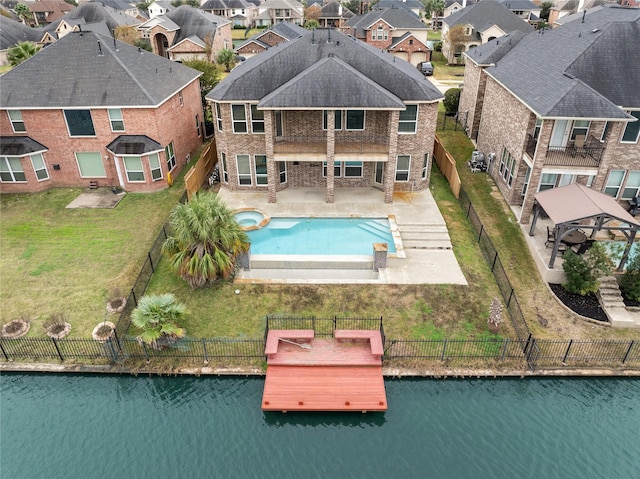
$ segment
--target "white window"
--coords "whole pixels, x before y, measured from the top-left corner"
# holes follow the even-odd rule
[[[151,172],[152,180],[154,181],[158,180],[162,178],[162,171],[159,157],[158,153],[151,153],[148,157]]]
[[[217,127],[218,131],[222,132],[223,130],[222,118],[220,106],[220,103],[216,103],[215,106],[216,115],[217,121]]]
[[[341,177],[342,175],[342,163],[338,161],[334,161],[334,177]],[[323,177],[327,177],[327,162],[323,162]]]
[[[108,113],[110,121],[112,131],[116,132],[125,130],[122,112],[121,109],[108,109]]]
[[[536,121],[534,128],[533,137],[535,139],[537,139],[539,135],[540,131],[542,127],[542,122],[543,122],[542,118],[537,118]]]
[[[95,136],[95,131],[90,110],[64,110],[64,115],[68,129],[69,135],[73,137],[86,136]]]
[[[8,115],[14,132],[18,133],[22,132],[26,132],[26,128],[23,120],[22,115],[20,110],[7,110]]]
[[[398,132],[401,134],[411,134],[416,132],[417,123],[418,105],[406,105],[406,109],[400,112],[399,119]]]
[[[140,156],[124,156],[123,159],[128,182],[143,182],[145,181],[141,158]]]
[[[344,165],[344,177],[355,178],[359,178],[363,176],[363,163],[360,161],[346,161]]]
[[[625,176],[625,170],[612,170],[610,173],[605,186],[604,193],[615,198],[617,198],[622,184]]]
[[[424,159],[422,171],[422,179],[426,179],[428,175],[429,165],[429,153],[427,153],[424,155]]]
[[[287,175],[286,162],[278,162],[279,174],[279,180],[281,184],[283,184],[287,182]]]
[[[351,131],[360,131],[365,129],[365,110],[346,110],[346,130]]]
[[[245,185],[249,186],[252,185],[251,164],[249,155],[243,155],[236,155],[236,159],[238,176],[238,185]]]
[[[172,171],[174,167],[175,169],[176,164],[176,160],[175,153],[173,145],[173,141],[165,147],[165,156],[167,164],[167,167],[168,171]]]
[[[539,192],[554,188],[556,184],[558,178],[558,174],[550,173],[543,173],[541,176],[540,182],[538,190]]]
[[[335,110],[334,113],[334,127],[335,131],[342,130],[342,111],[340,110]],[[328,112],[327,110],[323,110],[323,130],[327,130],[328,129],[327,124],[328,126]]]
[[[611,122],[606,122],[600,139],[601,142],[605,142],[609,134],[611,127]]]
[[[257,105],[251,104],[251,115],[252,133],[264,133],[265,131],[264,115],[264,111],[258,110]]]
[[[397,155],[396,169],[395,180],[397,182],[407,182],[409,179],[410,163],[411,157],[408,155]]]
[[[233,127],[233,133],[248,133],[246,110],[244,104],[232,104],[231,107]]]
[[[620,198],[625,200],[629,200],[639,195],[640,193],[640,171],[629,171],[627,176],[627,180],[624,187],[623,192]]]
[[[106,178],[106,173],[101,153],[99,152],[76,152],[75,154],[81,178]]]
[[[30,156],[33,167],[38,181],[49,179],[49,175],[44,161],[43,155],[41,153],[37,153]]]
[[[283,115],[281,110],[276,110],[274,114],[276,131],[276,137],[282,137],[283,135]]]
[[[577,136],[582,136],[586,139],[589,129],[590,125],[590,121],[586,120],[576,120],[573,124],[571,135],[571,140],[575,140]]]
[[[221,179],[223,183],[228,183],[228,171],[227,167],[226,154],[223,152],[221,152]]]
[[[503,151],[500,164],[500,172],[503,178],[509,187],[511,187],[513,181],[515,169],[516,164],[515,159],[506,148],[503,148]]]
[[[256,185],[268,185],[267,166],[267,160],[266,155],[254,155],[254,164],[256,180]]]
[[[382,40],[383,38],[383,26],[381,25],[379,25],[377,29],[377,40]]]
[[[23,170],[21,163],[20,158],[16,157],[6,157],[2,156],[4,157],[0,157],[0,180],[3,182],[26,182],[26,177]]]
[[[621,141],[623,143],[637,143],[640,136],[640,111],[632,111],[628,113],[633,116],[637,119],[636,121],[627,123]]]

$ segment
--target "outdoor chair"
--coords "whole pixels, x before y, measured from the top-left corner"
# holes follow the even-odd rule
[[[576,249],[576,254],[581,255],[585,253],[592,247],[595,242],[595,240],[587,239],[584,243],[580,244],[577,250]]]
[[[579,154],[584,157],[585,156],[585,152],[584,147],[586,139],[586,135],[577,135],[574,140],[575,154]]]
[[[545,243],[545,247],[547,247],[547,248],[555,243],[555,227],[552,231],[547,225],[547,239]]]

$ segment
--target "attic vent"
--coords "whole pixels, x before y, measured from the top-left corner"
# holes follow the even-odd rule
[[[599,30],[600,29],[596,28],[592,30],[591,33],[595,33],[599,31]]]
[[[334,53],[328,53],[328,57],[330,58],[334,57]]]

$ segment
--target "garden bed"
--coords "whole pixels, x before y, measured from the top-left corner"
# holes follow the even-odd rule
[[[608,319],[598,300],[594,294],[583,296],[566,291],[564,287],[560,284],[551,284],[550,282],[549,286],[558,299],[566,306],[578,314],[585,317],[599,321],[608,322]]]

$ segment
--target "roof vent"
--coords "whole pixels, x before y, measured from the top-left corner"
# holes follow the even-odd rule
[[[312,33],[311,44],[315,44],[315,27],[312,31]]]
[[[594,28],[591,32],[591,33],[595,33],[599,31],[599,30],[598,28]]]
[[[99,52],[99,56],[103,56],[104,54],[101,47],[101,42],[99,41],[97,41]]]

